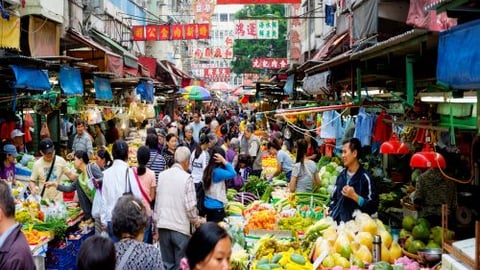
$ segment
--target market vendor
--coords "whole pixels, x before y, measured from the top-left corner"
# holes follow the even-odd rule
[[[430,168],[417,177],[416,183],[416,187],[414,195],[414,201],[415,207],[418,211],[418,217],[424,218],[428,220],[432,226],[441,225],[441,204],[447,204],[449,208],[450,219],[452,213],[455,213],[457,204],[456,191],[456,187],[454,182],[449,180],[444,177],[438,168]]]
[[[57,190],[64,192],[71,192],[76,191],[77,193],[80,205],[84,214],[84,219],[87,220],[92,218],[92,207],[93,201],[95,194],[95,187],[99,185],[102,181],[103,177],[103,173],[96,163],[90,163],[89,161],[88,154],[84,151],[79,150],[74,153],[74,165],[75,169],[79,170],[78,180],[70,185],[65,185],[56,181],[50,181],[45,184],[48,188],[52,186],[57,188]]]
[[[44,182],[62,180],[66,177],[71,180],[77,179],[77,176],[74,171],[70,170],[67,166],[67,162],[60,156],[56,155],[53,142],[50,138],[45,138],[40,141],[39,149],[42,156],[33,165],[29,186],[32,195],[39,195],[43,198],[55,199],[60,194],[55,187],[46,187]]]
[[[16,158],[18,155],[16,148],[13,144],[7,144],[3,146],[3,150],[0,154],[0,180],[3,180],[10,184],[14,184],[15,182],[15,166]]]
[[[342,221],[346,222],[352,219],[352,215],[354,210],[358,209],[367,214],[373,214],[378,211],[379,200],[374,181],[366,170],[362,166],[358,159],[361,157],[361,144],[359,139],[355,138],[351,139],[343,143],[342,153],[342,157],[345,169],[338,175],[330,203],[329,214],[334,220],[338,222]]]
[[[76,119],[76,129],[77,133],[74,138],[73,141],[72,147],[73,153],[74,153],[79,150],[87,152],[89,158],[93,156],[93,151],[92,138],[90,134],[86,131],[87,127],[86,122],[80,119]]]
[[[274,176],[276,176],[284,172],[289,182],[289,180],[290,180],[294,163],[291,157],[286,151],[281,148],[280,140],[276,139],[275,139],[271,141],[267,144],[267,146],[268,152],[272,155],[276,156],[277,162],[277,168],[273,175]]]

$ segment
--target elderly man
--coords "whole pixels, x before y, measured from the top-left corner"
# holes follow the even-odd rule
[[[27,153],[27,150],[24,144],[24,137],[25,133],[18,129],[14,129],[11,133],[11,136],[12,144],[15,145],[16,149],[18,153]]]
[[[251,155],[250,156],[253,162],[251,175],[260,176],[262,171],[261,162],[261,144],[260,140],[257,136],[253,134],[254,130],[254,126],[250,124],[246,125],[244,133],[240,141],[240,153]]]
[[[77,133],[74,138],[73,140],[72,149],[74,154],[77,150],[81,150],[87,152],[88,156],[91,158],[93,154],[93,148],[91,136],[85,131],[86,127],[86,125],[84,121],[79,119],[76,122],[76,129]]]
[[[188,172],[191,153],[187,147],[183,146],[176,149],[174,158],[176,162],[171,168],[160,173],[158,179],[156,201],[154,211],[154,218],[158,232],[159,241],[164,264],[166,270],[180,269],[180,261],[184,256],[184,250],[189,240],[191,233],[191,224],[198,226],[206,220],[198,216],[196,195],[192,177]]]
[[[19,270],[32,270],[36,269],[30,248],[24,235],[21,230],[22,226],[15,221],[15,203],[11,191],[6,182],[0,180],[0,269]]]

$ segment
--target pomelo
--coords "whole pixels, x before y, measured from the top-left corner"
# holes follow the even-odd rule
[[[416,221],[414,217],[410,215],[408,215],[404,217],[402,221],[402,225],[403,229],[408,230],[406,231],[411,231],[416,224]]]

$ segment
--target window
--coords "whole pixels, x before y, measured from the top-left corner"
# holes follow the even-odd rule
[[[228,20],[228,14],[220,14],[220,22],[227,22]]]

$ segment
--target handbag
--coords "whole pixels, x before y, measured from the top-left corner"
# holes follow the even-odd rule
[[[129,172],[129,168],[127,167],[126,171],[125,180],[125,193],[124,191],[123,195],[133,195],[130,182]]]
[[[132,168],[138,185],[141,193],[144,198],[148,203],[149,204],[151,204],[151,202],[148,195],[147,194],[144,190],[140,182],[137,172],[136,168],[134,168],[136,167]]]
[[[45,192],[46,186],[46,182],[48,182],[53,171],[54,166],[56,158],[56,155],[54,155],[53,159],[52,164],[47,175],[46,179],[41,192],[40,197],[41,195],[42,199]]]

